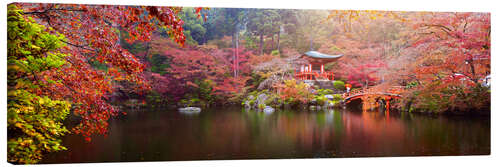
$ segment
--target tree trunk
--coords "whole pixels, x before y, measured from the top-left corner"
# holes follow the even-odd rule
[[[238,75],[239,72],[238,70],[239,68],[239,52],[238,54],[239,50],[238,52],[239,48],[239,33],[237,29],[236,38],[236,64],[235,73],[235,77],[238,77],[239,73]]]
[[[470,67],[472,76],[471,78],[473,82],[477,84],[478,82],[478,80],[475,73],[475,70],[473,62],[473,58],[471,58],[469,62],[468,60],[468,63]]]
[[[236,58],[235,49],[236,51],[235,43],[236,39],[235,41],[235,33],[233,33],[232,36],[232,40],[233,56],[233,76],[236,76]]]
[[[260,51],[260,55],[263,55],[263,34],[260,34],[260,49],[259,47]]]
[[[279,53],[280,49],[280,32],[278,32],[277,36],[278,34],[277,39],[277,49]]]
[[[312,52],[313,48],[313,39],[311,34],[310,39],[310,49]]]
[[[274,34],[272,34],[271,48],[271,50],[274,50]]]

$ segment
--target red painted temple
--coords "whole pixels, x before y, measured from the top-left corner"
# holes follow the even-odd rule
[[[309,64],[302,65],[300,69],[296,69],[295,73],[294,78],[298,80],[334,80],[334,76],[333,72],[326,72],[324,69],[324,65],[328,63],[336,61],[344,55],[329,55],[325,54],[315,51],[309,51],[305,53],[299,58],[306,59]]]

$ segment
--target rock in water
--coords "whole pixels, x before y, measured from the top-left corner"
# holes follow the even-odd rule
[[[333,100],[334,96],[332,95],[325,95],[325,98],[330,99],[328,100]]]
[[[266,106],[263,110],[264,113],[270,113],[274,112],[275,109],[269,106]]]
[[[250,105],[250,101],[247,100],[244,102],[245,108],[249,109],[253,107]]]
[[[179,108],[179,112],[187,114],[194,114],[199,113],[201,112],[201,108],[197,107],[186,107],[184,108]]]
[[[248,99],[244,102],[245,107],[249,109],[252,108],[256,107],[254,106],[256,105],[254,99],[256,98],[252,95],[250,95],[246,98]],[[249,103],[253,102],[252,101],[254,102],[253,105]]]
[[[249,100],[253,100],[255,97],[253,95],[249,95],[248,98]]]
[[[309,105],[309,110],[316,110],[316,106],[312,105],[310,107]]]
[[[328,103],[328,107],[334,107],[335,104],[332,102],[328,102],[327,105]]]
[[[311,105],[316,105],[317,104],[317,100],[316,99],[312,99],[309,103]]]

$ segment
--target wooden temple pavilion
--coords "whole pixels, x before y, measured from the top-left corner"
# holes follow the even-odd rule
[[[344,55],[329,55],[325,54],[315,51],[307,51],[299,58],[306,59],[309,64],[303,64],[300,69],[296,69],[294,76],[295,79],[300,80],[334,80],[334,76],[333,72],[325,72],[324,67],[325,64],[336,61]]]

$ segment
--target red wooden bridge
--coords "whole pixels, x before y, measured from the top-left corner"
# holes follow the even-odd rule
[[[404,90],[404,87],[400,86],[391,86],[393,87],[385,88],[386,89],[378,88],[371,88],[359,89],[351,91],[352,92],[345,93],[341,96],[344,98],[344,103],[350,103],[352,100],[357,99],[362,99],[363,101],[364,109],[365,107],[365,106],[374,105],[369,103],[374,103],[376,98],[381,98],[386,101],[386,105],[387,111],[389,108],[389,104],[390,100],[395,98],[399,98],[401,97],[400,93]],[[371,107],[367,107],[368,108],[373,108]]]
[[[389,97],[393,97],[398,98],[396,97],[401,97],[400,95],[401,91],[402,93],[403,87],[398,86],[394,86],[384,91],[376,89],[369,89],[371,88],[365,89],[359,89],[351,91],[352,92],[345,93],[342,95],[344,99],[344,102],[348,103],[352,100],[360,98],[364,96],[371,96],[375,95],[376,96]]]

